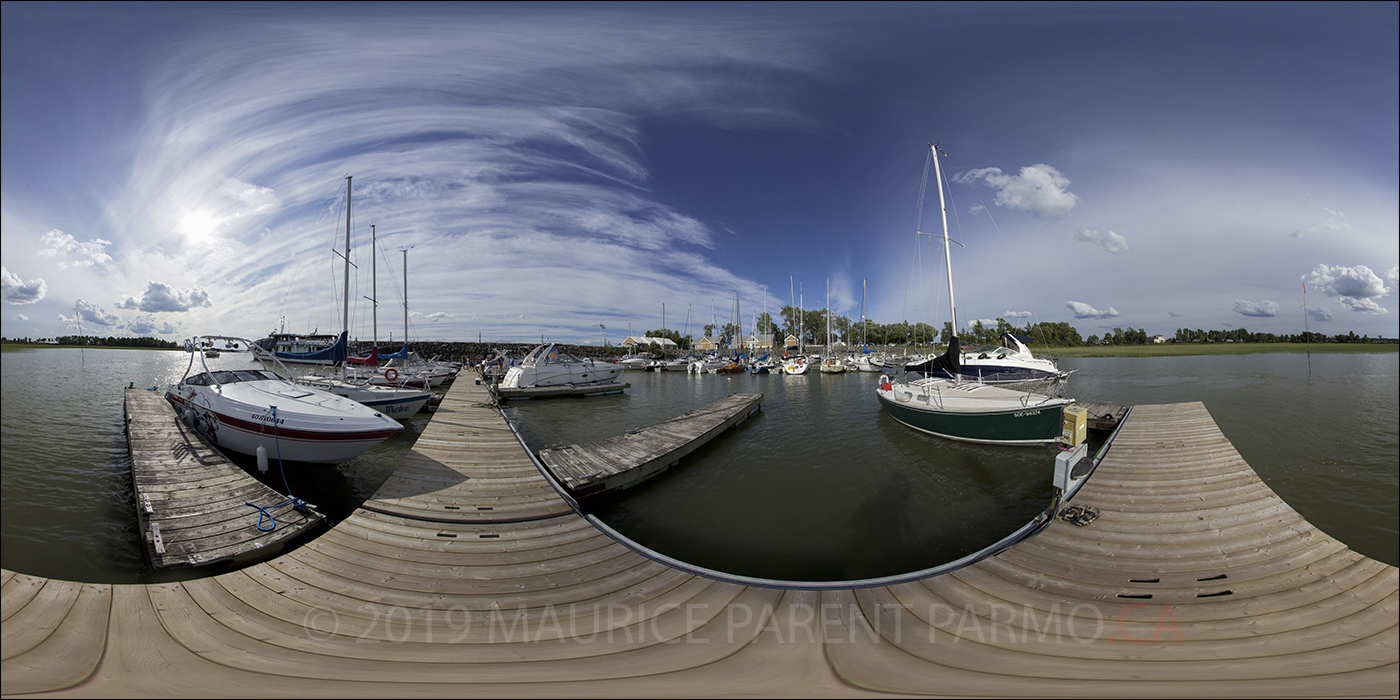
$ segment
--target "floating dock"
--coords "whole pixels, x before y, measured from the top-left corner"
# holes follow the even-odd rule
[[[595,442],[541,450],[540,460],[574,497],[579,498],[633,485],[652,477],[673,466],[682,458],[759,411],[763,395],[759,393],[738,393],[668,421]]]
[[[631,387],[630,383],[618,382],[540,387],[502,387],[498,385],[488,385],[492,393],[499,400],[595,396],[622,393],[626,389]]]
[[[127,387],[124,398],[127,433],[137,513],[147,557],[155,568],[206,566],[216,564],[238,565],[273,556],[286,544],[322,523],[324,517],[314,510],[297,511],[287,497],[256,480],[182,422],[160,392]]]
[[[694,571],[610,534],[555,491],[479,385],[457,382],[396,473],[364,507],[300,548],[244,569],[196,580],[145,585],[66,582],[3,570],[1,691],[6,696],[46,693],[68,697],[312,696],[515,697],[929,697],[1282,697],[1395,696],[1400,682],[1400,579],[1397,568],[1362,556],[1311,525],[1258,478],[1199,403],[1135,406],[1089,481],[1072,502],[1098,507],[1101,517],[1083,528],[1057,519],[1033,539],[949,573],[859,583],[751,582]]]
[[[1086,427],[1091,430],[1104,431],[1111,431],[1116,429],[1128,412],[1128,407],[1107,403],[1100,402],[1096,403],[1083,403],[1077,404],[1087,411],[1086,422]]]

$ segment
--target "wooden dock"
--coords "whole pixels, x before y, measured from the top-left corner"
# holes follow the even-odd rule
[[[1128,407],[1102,402],[1095,403],[1082,403],[1078,404],[1087,411],[1086,426],[1090,430],[1105,431],[1115,430],[1128,412]]]
[[[489,385],[494,396],[499,400],[597,396],[621,393],[632,385],[628,383],[617,381],[604,383],[538,387],[502,387],[498,385]]]
[[[580,498],[633,485],[657,475],[675,465],[682,458],[759,411],[763,394],[737,393],[667,421],[599,441],[557,448],[546,448],[539,453],[540,460],[575,498]]]
[[[1253,474],[1199,403],[1135,407],[1076,501],[1100,508],[1101,517],[1083,528],[1057,520],[1040,535],[994,557],[944,575],[864,587],[756,585],[687,573],[604,534],[553,490],[477,384],[457,382],[397,473],[366,506],[307,545],[252,567],[198,580],[148,585],[80,584],[1,571],[3,642],[0,693],[14,695],[186,697],[231,694],[243,696],[588,697],[798,696],[888,698],[892,695],[1058,697],[1280,697],[1395,696],[1400,683],[1397,568],[1368,559],[1311,526]]]
[[[323,516],[312,508],[300,513],[284,496],[255,479],[182,422],[160,392],[127,387],[124,398],[127,434],[138,519],[149,562],[156,568],[205,566],[217,564],[237,565],[273,556],[286,544],[323,522]],[[255,503],[267,512],[260,511],[247,503]]]

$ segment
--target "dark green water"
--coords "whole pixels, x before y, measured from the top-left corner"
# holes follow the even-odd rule
[[[736,376],[628,372],[633,387],[621,396],[516,403],[507,412],[532,447],[592,440],[673,417],[735,391],[765,393],[762,413],[694,454],[668,475],[585,506],[622,532],[656,550],[697,565],[752,576],[794,579],[862,578],[924,569],[975,551],[1024,523],[1048,504],[1052,449],[968,446],[917,433],[883,416],[872,392],[875,375]],[[1279,494],[1317,526],[1365,555],[1396,565],[1400,446],[1400,371],[1395,354],[1312,356],[1310,377],[1304,354],[1063,360],[1062,365],[1079,368],[1069,392],[1081,400],[1128,404],[1202,401],[1242,455]],[[117,350],[42,350],[3,355],[3,548],[4,568],[58,579],[118,583],[157,580],[142,564],[122,421],[122,390],[130,382],[144,388],[173,382],[186,368],[184,353]],[[291,473],[291,491],[341,519],[387,479],[428,419],[423,413],[399,436],[346,465]],[[247,358],[234,356],[210,361],[243,366]],[[272,472],[264,481],[284,491],[280,476]]]

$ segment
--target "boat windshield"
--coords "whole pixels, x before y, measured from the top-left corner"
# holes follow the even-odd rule
[[[276,380],[281,378],[271,372],[264,370],[234,370],[232,371],[218,371],[211,373],[201,373],[187,379],[184,383],[192,385],[228,384],[245,381]]]

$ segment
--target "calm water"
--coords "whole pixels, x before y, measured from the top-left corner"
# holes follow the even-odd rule
[[[518,403],[506,409],[532,448],[591,440],[667,419],[736,391],[764,392],[763,412],[690,457],[674,471],[618,495],[584,503],[613,526],[648,546],[698,565],[753,576],[798,579],[860,578],[923,569],[975,551],[1024,523],[1047,505],[1053,453],[1050,449],[979,447],[927,437],[895,423],[881,412],[871,389],[875,375],[737,376],[628,372],[633,387],[623,396]],[[1078,399],[1128,404],[1203,401],[1224,432],[1261,476],[1311,522],[1365,555],[1398,564],[1400,371],[1395,354],[1312,356],[1310,377],[1305,355],[1265,355],[1063,360],[1064,366],[1080,368],[1069,386]],[[122,421],[122,388],[162,386],[179,378],[188,360],[184,353],[125,350],[44,350],[3,355],[3,548],[4,568],[67,580],[123,583],[190,575],[145,570],[140,549]],[[401,435],[348,464],[291,473],[291,490],[339,520],[377,489],[425,426],[430,414],[420,414]],[[245,366],[246,356],[210,360],[221,365]],[[275,468],[264,481],[286,492]]]

